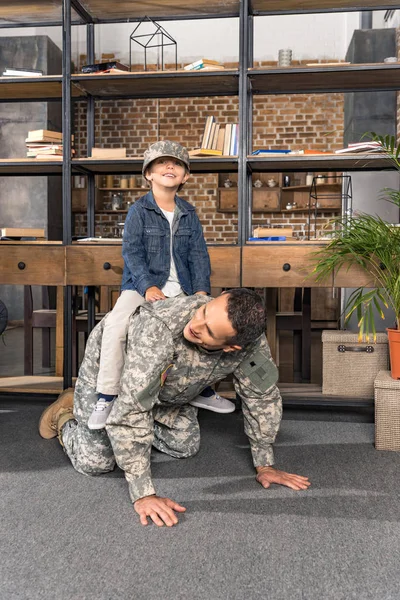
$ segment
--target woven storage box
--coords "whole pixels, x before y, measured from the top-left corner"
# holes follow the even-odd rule
[[[392,379],[389,371],[383,370],[378,373],[374,384],[375,400],[375,445],[376,449],[381,450],[400,451],[400,380]]]
[[[358,343],[358,333],[336,330],[323,330],[322,335],[323,359],[323,377],[322,394],[367,399],[374,399],[374,380],[380,370],[386,370],[388,366],[388,348],[387,335],[383,333],[377,333],[377,343]]]

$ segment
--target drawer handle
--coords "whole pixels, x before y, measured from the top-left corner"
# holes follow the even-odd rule
[[[26,266],[26,264],[25,263],[21,261],[21,262],[18,263],[18,269],[20,270],[24,270]]]
[[[373,353],[374,351],[374,347],[369,345],[365,346],[351,346],[339,345],[337,348],[338,351],[342,353],[346,352],[360,352]]]
[[[285,272],[287,272],[291,269],[291,265],[288,263],[283,264],[283,267],[282,267]]]
[[[111,264],[109,262],[105,262],[103,265],[103,269],[106,270],[110,270],[111,268]]]

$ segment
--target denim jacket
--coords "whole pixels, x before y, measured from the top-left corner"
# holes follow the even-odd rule
[[[156,286],[161,289],[165,285],[170,273],[170,236],[171,232],[169,223],[156,203],[150,190],[146,195],[137,200],[129,210],[125,223],[122,250],[124,265],[121,290],[133,290],[144,296],[147,289],[152,286]],[[204,291],[210,294],[210,261],[200,222],[192,205],[175,195],[176,208],[173,224],[173,255],[181,287],[186,294],[191,295],[198,291]]]

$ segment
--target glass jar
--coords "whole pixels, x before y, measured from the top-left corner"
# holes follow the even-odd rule
[[[123,206],[123,195],[120,193],[113,193],[111,197],[111,209],[115,211],[122,210]]]

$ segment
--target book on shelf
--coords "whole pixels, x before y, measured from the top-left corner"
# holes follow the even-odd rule
[[[54,148],[61,148],[62,150],[63,145],[62,143],[36,142],[26,142],[26,147],[32,149],[39,148],[37,149]]]
[[[286,241],[286,236],[268,236],[266,237],[252,237],[248,239],[248,242],[252,243],[256,243],[272,241]]]
[[[2,76],[7,77],[39,77],[43,76],[43,71],[34,69],[19,68],[13,67],[7,68],[3,72]]]
[[[43,154],[39,154],[34,157],[30,157],[40,160],[58,161],[62,161],[63,158],[62,155]]]
[[[118,69],[118,71],[127,72],[131,71],[129,67],[123,64],[118,61],[114,60],[114,61],[84,65],[82,67],[80,72],[88,74],[93,73],[99,73],[112,70],[110,69]]]
[[[200,147],[205,149],[209,147],[209,143],[211,134],[212,126],[215,121],[215,117],[211,115],[206,118],[206,120],[205,125],[200,145]]]
[[[335,151],[335,154],[353,153],[366,152],[383,152],[382,146],[379,142],[371,141],[372,142],[349,143],[348,147],[339,149]]]
[[[213,123],[212,134],[211,139],[210,148],[214,150],[217,149],[217,143],[220,127],[220,125],[216,123]]]
[[[253,238],[261,238],[270,237],[283,236],[287,238],[293,238],[293,227],[264,227],[260,226],[255,228],[254,229],[253,234]]]
[[[283,149],[259,149],[252,152],[252,156],[258,156],[275,157],[279,156],[283,157],[288,156],[293,156],[316,155],[332,155],[332,152],[322,151],[314,149],[301,149],[297,150]]]
[[[197,148],[199,149],[194,149],[189,151],[189,156],[191,157],[212,156],[219,156],[223,155],[221,150],[206,148]]]
[[[230,145],[231,139],[232,125],[231,123],[227,123],[225,127],[225,132],[223,150],[223,154],[226,155],[230,155]]]
[[[225,129],[225,127],[220,127],[218,133],[217,141],[215,149],[221,151],[221,155],[222,154],[224,145]]]
[[[212,60],[205,58],[201,58],[189,64],[184,66],[184,70],[199,70],[206,67],[217,67],[218,69],[223,68],[223,65],[218,61]]]
[[[253,150],[252,155],[264,155],[262,154],[269,155],[281,155],[290,154],[292,150],[286,149],[258,149],[254,151]]]
[[[112,238],[92,237],[89,237],[85,238],[81,238],[76,240],[76,242],[81,243],[91,243],[110,244],[121,244],[122,240],[122,238]]]
[[[62,156],[64,150],[56,148],[54,149],[48,148],[50,149],[42,150],[37,149],[33,150],[28,150],[27,155],[27,157],[36,157],[40,155],[55,155]]]
[[[58,142],[56,141],[62,142],[63,134],[59,132],[48,130],[40,129],[42,130],[33,130],[28,132],[28,136],[25,141],[28,142],[34,142],[52,140],[50,141]]]
[[[93,147],[91,154],[91,158],[104,159],[117,159],[126,158],[126,148],[97,148]]]
[[[231,134],[230,145],[229,154],[233,156],[237,155],[238,153],[238,124],[235,123],[231,125]]]
[[[18,238],[23,237],[28,237],[45,238],[45,230],[41,228],[15,228],[5,227],[0,229],[0,236],[3,237],[10,237],[10,238],[14,237]]]

